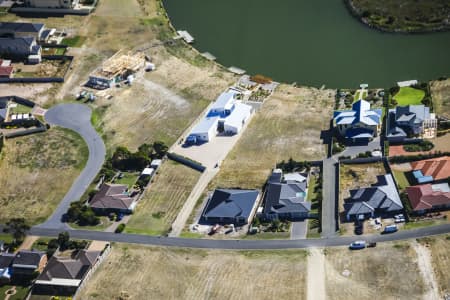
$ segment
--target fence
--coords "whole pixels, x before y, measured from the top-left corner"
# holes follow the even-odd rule
[[[9,133],[4,135],[5,138],[11,138],[23,136],[35,133],[44,132],[47,130],[47,127],[41,123],[40,124],[39,122],[40,126],[36,128],[13,132],[14,133]]]
[[[167,153],[167,157],[172,160],[182,164],[200,172],[204,172],[206,169],[206,167],[199,163],[188,159],[182,156],[178,155],[174,153]]]
[[[344,159],[340,159],[340,163],[347,164],[361,164],[370,163],[379,162],[383,160],[383,157],[368,157],[366,158],[362,158]]]

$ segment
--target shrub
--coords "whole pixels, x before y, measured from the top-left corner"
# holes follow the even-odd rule
[[[115,233],[120,233],[124,231],[126,225],[122,223],[120,224],[119,224],[115,231]]]
[[[432,142],[428,141],[424,140],[426,141],[421,141],[420,143],[416,144],[412,144],[404,145],[403,147],[405,151],[410,152],[431,151],[430,150],[434,148],[434,144]]]

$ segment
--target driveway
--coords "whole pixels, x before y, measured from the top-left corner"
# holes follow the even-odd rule
[[[291,240],[304,239],[306,238],[307,230],[308,220],[303,220],[305,221],[293,222],[292,221],[291,233],[290,238]]]
[[[103,140],[91,125],[91,110],[88,106],[80,104],[61,104],[51,108],[46,112],[45,117],[46,122],[50,124],[73,130],[79,134],[83,138],[87,145],[89,150],[89,157],[85,167],[50,218],[42,224],[37,227],[54,228],[68,228],[67,224],[62,222],[62,218],[69,207],[71,202],[79,200],[93,180],[95,179],[103,164],[106,152]]]
[[[337,223],[336,216],[337,218],[337,209],[336,205],[338,197],[336,190],[337,185],[336,176],[336,166],[337,162],[334,157],[323,160],[323,191],[322,212],[321,221],[322,233],[322,237],[326,237],[326,238],[335,236],[337,227],[336,225]]]
[[[366,153],[364,152],[369,151],[371,152],[377,149],[381,151],[381,146],[380,137],[376,137],[370,142],[366,145],[364,145],[346,146],[345,150],[342,152],[335,155],[334,156],[334,157],[345,156],[349,156],[354,157],[361,153]]]

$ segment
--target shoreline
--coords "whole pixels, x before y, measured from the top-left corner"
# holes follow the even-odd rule
[[[343,1],[349,12],[352,17],[356,18],[359,22],[365,26],[383,33],[401,34],[410,35],[428,34],[444,32],[450,32],[450,24],[447,28],[443,25],[439,27],[427,29],[403,30],[405,29],[390,29],[371,23],[365,18],[360,15],[359,11],[353,4],[352,0],[343,0]]]

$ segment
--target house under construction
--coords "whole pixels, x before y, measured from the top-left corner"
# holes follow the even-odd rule
[[[93,88],[100,89],[106,89],[110,87],[114,84],[121,81],[126,80],[128,76],[137,72],[140,68],[144,66],[145,62],[145,55],[141,53],[132,54],[131,52],[125,54],[123,51],[119,51],[103,63],[101,67],[95,70],[89,77],[89,79],[86,85]]]

